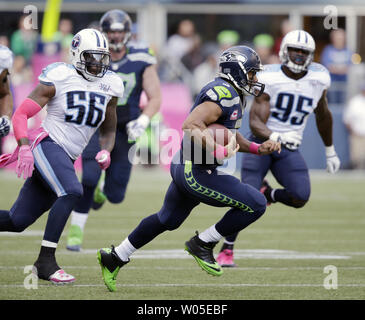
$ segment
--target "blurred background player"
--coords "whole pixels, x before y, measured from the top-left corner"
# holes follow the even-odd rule
[[[110,68],[120,76],[125,85],[125,91],[123,97],[118,100],[117,116],[118,118],[116,140],[115,146],[111,154],[112,162],[104,177],[100,178],[101,171],[95,159],[95,155],[100,151],[97,132],[82,154],[82,183],[84,192],[83,196],[77,203],[72,213],[71,224],[67,240],[67,249],[74,251],[79,251],[83,240],[83,231],[91,206],[96,210],[100,208],[107,199],[112,203],[121,203],[124,199],[132,167],[129,157],[130,149],[134,143],[145,131],[149,124],[151,119],[159,110],[161,101],[160,84],[155,65],[156,59],[150,49],[137,47],[127,46],[131,33],[132,22],[128,14],[121,10],[112,10],[105,13],[100,20],[100,28],[109,41],[109,45],[111,56],[111,63]],[[147,103],[142,113],[139,107],[142,90],[146,93]],[[100,179],[100,188],[96,188]]]
[[[254,50],[245,46],[235,46],[223,52],[220,58],[219,71],[216,78],[203,87],[183,124],[184,136],[181,148],[172,161],[170,172],[173,180],[166,193],[163,206],[159,212],[143,219],[133,232],[117,247],[107,248],[98,251],[98,258],[101,266],[104,282],[110,291],[116,291],[116,277],[120,268],[129,261],[129,256],[135,251],[148,243],[164,231],[177,229],[181,225],[195,207],[202,203],[217,207],[230,207],[221,220],[200,234],[198,234],[185,243],[185,248],[205,271],[211,275],[218,276],[222,275],[222,269],[216,262],[213,255],[213,249],[217,242],[223,237],[245,228],[262,216],[266,208],[266,199],[259,191],[231,175],[218,173],[217,167],[222,164],[222,160],[234,156],[237,151],[258,154],[267,154],[280,149],[280,143],[272,141],[266,141],[261,144],[257,144],[247,140],[237,131],[241,126],[243,110],[246,104],[245,95],[254,95],[258,96],[263,92],[264,86],[257,81],[256,74],[262,67],[260,59]],[[220,123],[233,132],[228,144],[224,146],[216,143],[212,136],[204,133],[208,126],[214,123]]]
[[[13,111],[13,100],[12,95],[10,89],[9,76],[9,72],[12,67],[13,63],[13,53],[6,47],[0,44],[0,139],[4,137],[9,134],[11,125],[11,118]]]
[[[100,142],[102,150],[95,156],[101,168],[106,169],[110,163],[110,153],[114,146],[116,126],[116,106],[117,98],[123,96],[123,83],[115,73],[108,71],[110,60],[107,40],[100,32],[92,29],[83,29],[73,37],[70,51],[71,65],[63,63],[54,63],[45,68],[39,78],[40,83],[16,110],[13,117],[14,134],[19,146],[12,161],[17,160],[16,172],[18,177],[23,176],[26,180],[15,203],[9,211],[0,210],[0,231],[21,232],[36,221],[45,212],[50,210],[38,259],[34,264],[35,272],[39,278],[56,283],[67,283],[72,282],[76,279],[59,267],[56,261],[55,253],[59,239],[69,216],[76,202],[82,195],[82,187],[79,182],[73,164],[100,125]],[[47,104],[47,116],[38,130],[31,132],[27,130],[27,120],[39,112]]]
[[[310,180],[307,166],[298,148],[301,144],[303,132],[309,115],[314,112],[318,130],[325,146],[327,162],[327,170],[331,173],[338,172],[340,165],[340,161],[335,151],[332,136],[332,115],[328,107],[326,95],[331,82],[329,73],[326,68],[319,64],[312,63],[315,46],[315,42],[310,34],[302,30],[295,30],[288,33],[284,38],[281,45],[280,54],[281,64],[266,65],[264,71],[258,74],[259,81],[265,84],[265,91],[260,97],[256,97],[250,111],[250,128],[252,132],[252,140],[259,143],[269,138],[282,144],[282,152],[260,157],[254,155],[244,154],[242,161],[241,178],[243,182],[249,184],[264,193],[268,203],[280,202],[288,206],[299,208],[303,207],[309,199],[310,193]],[[217,258],[218,263],[222,266],[230,267],[235,266],[233,259],[233,247],[237,234],[227,237]],[[283,189],[272,189],[264,178],[269,170],[270,170]]]

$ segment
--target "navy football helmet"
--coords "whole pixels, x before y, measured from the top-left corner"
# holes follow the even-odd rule
[[[132,21],[127,13],[121,10],[115,9],[116,10],[111,10],[105,13],[100,20],[100,29],[105,35],[108,39],[109,43],[109,48],[114,51],[120,51],[126,45],[129,40],[131,36]],[[107,33],[112,32],[115,31],[123,33],[125,34],[121,35],[113,35]]]
[[[219,60],[219,67],[218,76],[229,81],[239,90],[245,95],[253,95],[257,97],[263,93],[265,86],[264,84],[249,78],[248,73],[252,71],[255,73],[260,71],[263,69],[260,58],[256,52],[249,47],[241,45],[242,46],[234,46],[229,48],[222,53]]]

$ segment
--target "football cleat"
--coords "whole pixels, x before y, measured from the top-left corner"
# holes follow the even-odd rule
[[[112,292],[116,290],[116,278],[119,272],[120,268],[129,262],[131,260],[123,261],[120,259],[115,251],[114,246],[111,246],[111,248],[103,248],[97,251],[97,258],[101,267],[102,275],[103,280],[108,289],[108,290]]]
[[[83,232],[81,228],[79,226],[75,225],[71,225],[68,235],[67,240],[67,244],[66,246],[67,250],[73,251],[77,251],[77,252],[81,250],[81,246],[83,239]]]
[[[62,268],[54,273],[49,277],[49,281],[50,281],[55,284],[59,285],[60,284],[66,284],[71,283],[75,281],[75,277],[71,275],[66,273]]]
[[[198,231],[196,235],[189,240],[185,242],[185,249],[188,253],[194,257],[200,267],[209,274],[216,276],[222,275],[223,271],[221,267],[214,258],[213,254],[213,250],[215,246],[218,242],[211,242],[207,243],[198,238]]]
[[[216,259],[218,264],[223,267],[236,267],[236,265],[233,260],[234,256],[233,250],[225,249],[224,250],[220,252]]]
[[[265,197],[267,201],[267,206],[269,206],[274,202],[271,196],[272,188],[269,184],[267,180],[265,179],[264,179],[261,186],[260,191]]]
[[[66,284],[71,283],[75,281],[75,277],[71,275],[66,273],[64,270],[59,267],[54,258],[38,258],[38,259],[34,264],[33,268],[32,273],[40,279],[49,281],[55,284]]]
[[[98,186],[95,190],[94,195],[93,201],[92,204],[92,208],[95,210],[97,210],[101,208],[107,199],[106,195],[101,190]]]

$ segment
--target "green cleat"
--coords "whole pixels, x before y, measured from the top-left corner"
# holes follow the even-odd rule
[[[222,267],[218,264],[214,258],[213,254],[213,250],[217,242],[212,242],[208,243],[203,241],[199,238],[197,232],[196,236],[192,237],[189,241],[185,242],[185,249],[188,253],[194,257],[200,267],[209,274],[216,276],[220,276],[224,273]]]
[[[81,250],[81,246],[83,239],[83,232],[81,228],[79,226],[75,225],[71,225],[68,235],[67,240],[67,244],[66,248],[71,251],[79,251]]]
[[[97,251],[97,256],[99,263],[101,267],[102,275],[103,280],[109,291],[113,292],[116,291],[116,278],[121,267],[129,262],[131,260],[126,261],[122,261],[118,256],[114,249],[114,246],[111,246],[111,248],[103,248]]]
[[[93,209],[96,210],[100,209],[103,205],[107,199],[106,195],[101,190],[98,185],[96,189],[95,189],[93,201],[92,206]]]

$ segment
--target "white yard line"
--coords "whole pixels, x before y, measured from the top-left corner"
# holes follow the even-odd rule
[[[239,284],[235,283],[231,284],[227,283],[223,284],[195,284],[197,283],[189,284],[181,284],[177,283],[173,284],[169,283],[155,283],[153,284],[117,284],[116,287],[166,287],[213,287],[323,287],[323,284],[257,284],[245,283]],[[102,284],[69,284],[64,286],[81,287],[106,287]],[[10,284],[8,285],[0,285],[0,288],[24,288],[24,284]],[[342,285],[338,284],[338,287],[365,287],[365,284],[344,284]],[[55,285],[51,284],[38,284],[38,287],[50,287]]]

